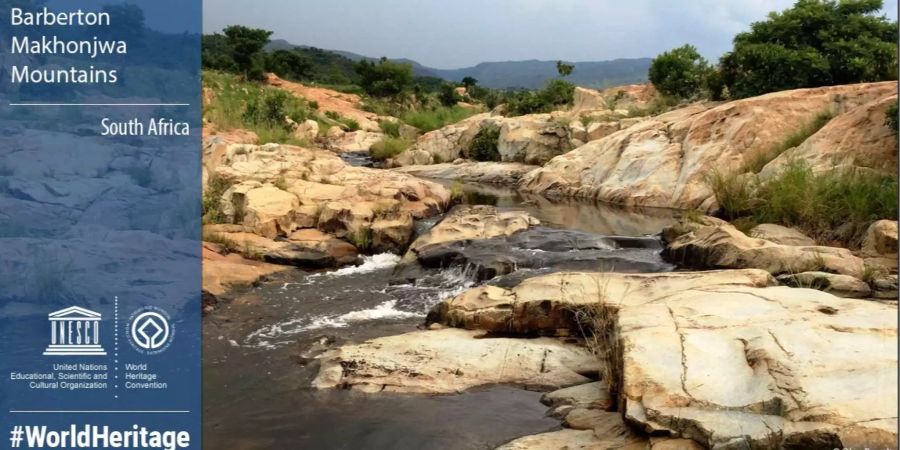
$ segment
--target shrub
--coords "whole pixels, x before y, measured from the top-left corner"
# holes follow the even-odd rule
[[[443,83],[440,88],[438,95],[438,99],[440,100],[441,104],[448,107],[452,107],[462,100],[461,96],[457,93],[455,85],[450,83]]]
[[[744,163],[743,172],[759,173],[763,167],[786,151],[792,148],[797,147],[822,128],[834,117],[834,113],[830,109],[817,114],[814,119],[793,132],[789,135],[781,142],[769,149],[752,156]]]
[[[501,157],[498,151],[498,144],[500,129],[497,125],[491,124],[487,124],[481,128],[470,144],[466,152],[466,156],[470,159],[478,161],[500,161]]]
[[[898,133],[898,103],[893,103],[886,112],[885,125],[889,127],[893,132],[896,136]]]
[[[380,161],[388,159],[393,157],[407,149],[411,143],[407,140],[402,138],[397,138],[389,136],[373,144],[369,151],[370,155],[373,160]]]
[[[660,93],[681,98],[690,98],[699,94],[709,70],[708,62],[698,53],[696,48],[690,45],[684,46],[662,53],[652,61],[649,70],[649,79]]]
[[[285,91],[272,89],[263,91],[260,95],[254,98],[248,103],[244,113],[244,117],[246,121],[254,124],[266,126],[289,128],[288,122],[285,119],[289,117],[296,122],[300,122],[306,120],[309,112],[302,108],[294,107],[292,100],[295,98]]]
[[[208,180],[206,189],[203,193],[201,204],[201,211],[203,219],[205,223],[221,223],[225,221],[225,215],[221,209],[221,201],[222,195],[233,185],[230,181],[214,174]]]
[[[719,170],[714,169],[707,177],[705,181],[712,191],[715,196],[720,207],[720,214],[730,221],[749,213],[752,209],[754,203],[753,190],[753,185],[751,177],[746,175],[727,174]]]
[[[356,65],[355,70],[360,77],[360,84],[367,94],[379,97],[388,97],[397,96],[412,87],[413,79],[413,73],[411,64],[403,64],[390,61],[385,58],[381,58],[377,63],[367,60],[362,60]]]
[[[400,123],[395,121],[382,120],[378,123],[380,128],[387,136],[396,138],[400,137]]]
[[[548,112],[565,107],[572,104],[574,97],[574,85],[561,79],[554,79],[547,82],[545,86],[539,90],[535,91],[511,91],[507,93],[506,100],[510,113],[514,115],[519,115]]]

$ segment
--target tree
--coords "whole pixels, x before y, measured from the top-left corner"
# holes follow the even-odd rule
[[[464,87],[466,87],[467,91],[471,89],[473,87],[477,85],[478,81],[478,80],[473,77],[469,76],[465,76],[461,81]]]
[[[454,84],[445,82],[441,85],[438,97],[441,103],[445,106],[454,106],[461,100],[461,96],[456,91],[457,86]]]
[[[698,95],[709,70],[709,66],[707,62],[692,45],[687,44],[681,47],[664,52],[656,57],[651,63],[649,70],[649,79],[661,94],[682,98],[689,98]]]
[[[750,31],[735,36],[733,50],[722,57],[720,63],[723,79],[732,95],[741,98],[773,91],[809,87],[897,79],[897,23],[875,15],[882,6],[882,0],[798,0],[792,8],[779,12],[770,13],[767,20],[753,23]]]
[[[355,69],[360,77],[360,84],[368,94],[379,97],[389,97],[396,96],[407,90],[411,87],[413,79],[412,65],[407,63],[403,64],[390,61],[385,58],[381,58],[377,63],[367,60],[362,60],[356,65]]]
[[[280,77],[297,80],[301,80],[308,77],[312,66],[310,62],[296,51],[280,49],[269,54],[266,59],[266,69],[274,73]]]
[[[558,72],[560,76],[565,77],[571,74],[574,69],[574,65],[565,63],[559,59],[556,63],[556,67]]]
[[[262,70],[264,59],[261,53],[264,47],[268,42],[272,32],[266,30],[250,28],[238,25],[234,25],[228,27],[223,30],[232,53],[232,57],[239,71],[242,72],[246,79],[260,79],[264,74]]]
[[[237,66],[233,58],[233,53],[226,36],[217,33],[202,35],[202,49],[201,56],[203,68],[219,70],[232,72],[237,70]]]

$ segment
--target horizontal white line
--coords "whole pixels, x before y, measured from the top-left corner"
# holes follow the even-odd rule
[[[187,410],[10,410],[9,413],[191,413]]]
[[[10,103],[9,106],[190,106],[190,104],[184,103]]]

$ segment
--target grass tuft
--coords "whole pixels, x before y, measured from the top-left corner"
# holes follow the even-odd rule
[[[382,161],[393,157],[401,153],[409,147],[411,143],[410,141],[402,138],[397,138],[388,136],[373,144],[369,151],[371,159],[378,161]]]

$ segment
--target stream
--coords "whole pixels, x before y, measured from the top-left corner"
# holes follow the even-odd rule
[[[660,259],[661,244],[654,235],[674,220],[672,210],[627,210],[587,201],[555,200],[519,193],[508,188],[464,183],[464,203],[493,205],[499,208],[525,210],[542,221],[540,226],[512,239],[464,249],[476,263],[442,269],[430,269],[414,279],[398,277],[392,272],[401,255],[383,254],[366,256],[361,265],[324,272],[294,271],[236,295],[204,319],[203,392],[205,449],[352,449],[375,448],[408,449],[490,449],[515,438],[557,429],[561,422],[546,416],[546,407],[539,402],[540,393],[507,386],[483,387],[455,395],[369,395],[348,391],[316,391],[309,387],[319,368],[314,357],[328,346],[417,330],[431,306],[483,282],[511,287],[525,278],[561,270],[672,271],[673,267]],[[497,244],[514,265],[512,272],[482,282],[478,262],[486,254],[497,255]],[[439,217],[417,222],[417,234],[422,234],[439,221]],[[433,180],[449,186],[449,181]]]

